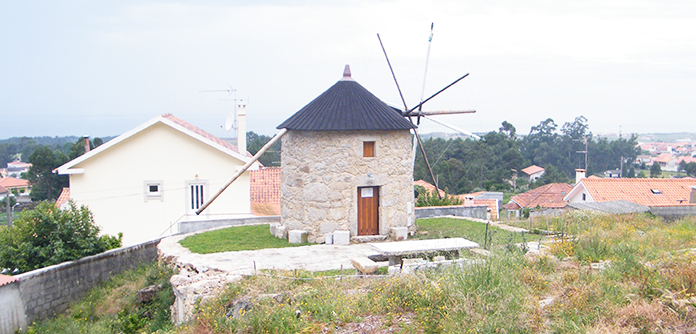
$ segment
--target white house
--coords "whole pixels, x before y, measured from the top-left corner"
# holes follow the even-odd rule
[[[86,205],[93,212],[96,223],[102,227],[102,233],[113,235],[123,232],[123,246],[132,245],[166,235],[178,232],[177,222],[184,220],[202,219],[194,213],[207,199],[224,185],[228,178],[252,158],[245,149],[240,149],[170,114],[165,114],[154,118],[71,161],[57,168],[56,173],[70,175],[70,198],[79,205]],[[225,191],[201,216],[210,219],[232,214],[250,214],[249,176],[247,171]]]
[[[537,180],[544,174],[545,170],[544,168],[535,165],[531,165],[531,166],[525,168],[521,170],[524,174],[526,174],[528,178],[526,179],[530,182],[533,182]]]

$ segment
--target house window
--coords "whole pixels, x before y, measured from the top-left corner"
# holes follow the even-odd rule
[[[661,195],[662,194],[660,190],[658,189],[651,189],[652,194],[659,195]]]
[[[144,181],[144,199],[147,203],[148,200],[158,200],[163,201],[163,196],[162,181]]]
[[[583,193],[582,196],[582,200],[585,201],[586,199],[586,194]]]
[[[187,213],[193,213],[199,209],[203,206],[207,198],[208,185],[207,181],[202,180],[192,181],[187,182]]]
[[[373,141],[366,141],[364,142],[363,143],[363,157],[374,157],[375,155],[375,142]]]

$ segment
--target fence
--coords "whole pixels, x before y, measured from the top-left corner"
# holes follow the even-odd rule
[[[78,300],[85,293],[114,274],[137,267],[139,264],[153,261],[157,259],[157,246],[160,238],[137,245],[110,250],[106,252],[88,257],[43,268],[15,276],[16,281],[0,286],[0,334],[8,334],[15,333],[18,328],[24,329],[34,321],[44,319],[65,310],[71,302]]]

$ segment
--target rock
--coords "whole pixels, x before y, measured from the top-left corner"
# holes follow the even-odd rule
[[[152,285],[140,290],[138,290],[137,295],[137,299],[138,303],[147,303],[153,300],[156,294],[160,291],[162,287],[158,285]]]
[[[253,308],[251,300],[245,298],[236,301],[228,305],[229,310],[226,314],[227,317],[231,317],[234,319],[238,319],[242,317],[249,311]]]
[[[367,252],[364,254],[371,260],[377,262],[381,262],[388,261],[388,256],[382,254],[377,252],[371,251]]]
[[[291,230],[289,231],[288,232],[288,239],[289,243],[297,244],[298,243],[307,243],[307,231],[301,230]]]
[[[378,268],[377,264],[373,261],[366,257],[359,257],[357,258],[352,258],[351,261],[354,267],[360,272],[364,274],[369,274],[374,273],[377,269]]]
[[[408,228],[406,227],[392,227],[391,230],[391,234],[392,240],[397,241],[399,241],[406,240],[408,236]]]
[[[333,234],[333,243],[337,245],[349,245],[350,243],[350,231],[335,231]]]

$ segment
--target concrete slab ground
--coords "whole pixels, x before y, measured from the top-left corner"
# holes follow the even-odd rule
[[[310,271],[320,271],[340,269],[342,264],[344,269],[353,269],[351,258],[358,257],[364,257],[372,250],[368,244],[335,245],[317,245],[247,251],[226,252],[209,254],[196,254],[177,243],[189,234],[169,237],[162,240],[158,246],[160,257],[169,259],[183,267],[188,267],[199,272],[209,270],[214,270],[231,274],[244,275],[254,274],[254,261],[258,270],[265,269],[283,269],[287,270],[302,269]]]

